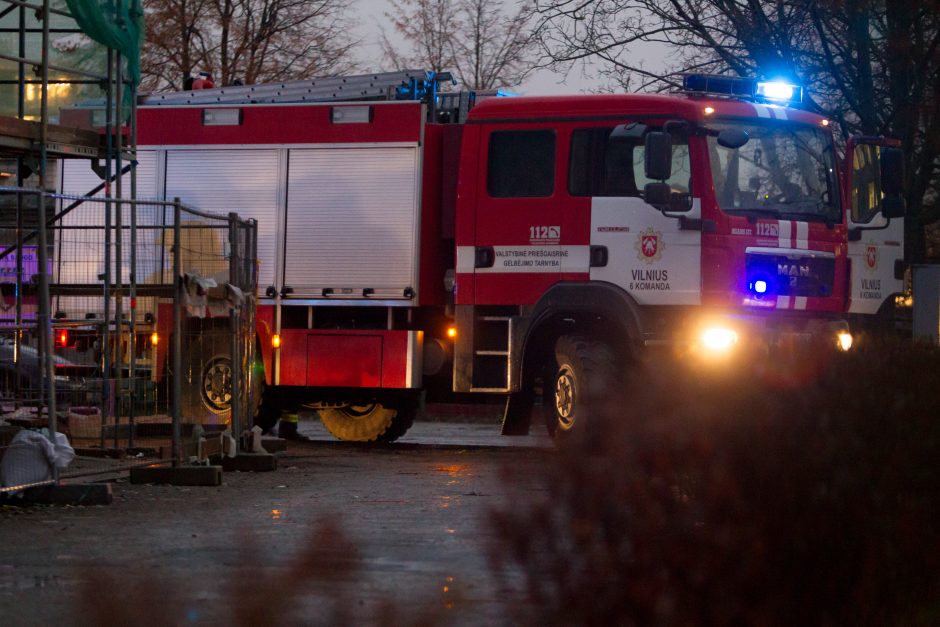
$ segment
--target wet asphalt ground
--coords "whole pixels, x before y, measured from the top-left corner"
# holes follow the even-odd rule
[[[487,556],[498,546],[489,515],[493,508],[510,506],[505,471],[512,468],[514,494],[541,490],[535,479],[552,446],[543,434],[512,438],[499,436],[499,424],[419,422],[397,444],[375,447],[334,441],[317,421],[301,420],[301,431],[313,441],[290,444],[275,473],[225,473],[221,488],[131,485],[124,477],[113,482],[114,504],[96,507],[1,507],[0,512],[0,625],[126,623],[125,609],[143,625],[171,620],[183,624],[235,624],[235,616],[261,616],[266,624],[378,624],[382,618],[409,625],[426,616],[443,625],[496,625],[517,623],[524,600],[519,577],[495,578]],[[310,539],[322,520],[333,520],[334,535]]]

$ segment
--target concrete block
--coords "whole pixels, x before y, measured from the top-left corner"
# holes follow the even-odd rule
[[[268,453],[273,454],[287,451],[287,441],[280,438],[261,438],[261,445]]]
[[[175,467],[149,466],[130,469],[130,480],[132,484],[144,484],[148,483],[193,486],[219,486],[222,482],[222,466],[181,466]]]
[[[74,449],[77,456],[84,457],[118,459],[124,459],[127,455],[126,451],[122,449],[90,447],[75,447]]]
[[[226,457],[222,458],[221,463],[223,470],[227,472],[237,471],[244,472],[265,472],[277,470],[277,458],[271,454],[241,453],[234,457]]]
[[[90,483],[88,484],[54,485],[30,488],[24,491],[23,496],[25,502],[33,504],[68,505],[110,505],[112,501],[112,484],[100,483]]]

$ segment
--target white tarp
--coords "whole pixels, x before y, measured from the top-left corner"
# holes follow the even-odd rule
[[[44,433],[24,429],[16,434],[4,454],[0,468],[0,475],[4,487],[13,487],[51,480],[53,465],[64,470],[74,458],[76,453],[63,433],[56,433],[55,446]]]

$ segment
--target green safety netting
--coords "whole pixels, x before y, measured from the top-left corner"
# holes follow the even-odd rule
[[[140,53],[144,35],[144,14],[140,0],[65,0],[70,12],[81,30],[96,42],[103,44],[120,52],[126,60],[126,77],[134,87],[139,83],[141,74],[140,63]],[[124,100],[129,104],[133,89],[129,86],[125,89]]]

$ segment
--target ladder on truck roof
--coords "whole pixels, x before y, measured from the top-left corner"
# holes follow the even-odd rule
[[[314,102],[372,100],[420,99],[428,84],[448,77],[423,70],[403,70],[392,72],[341,77],[319,78],[286,82],[244,85],[165,93],[155,93],[143,95],[138,103],[145,106],[164,105],[250,104],[261,103]]]
[[[439,93],[439,85],[443,82],[455,82],[450,73],[439,73],[423,70],[403,70],[399,71],[340,77],[333,77],[253,85],[243,85],[174,92],[144,94],[138,100],[139,106],[157,106],[271,104],[306,102],[310,103],[325,102],[399,100],[419,100],[429,105],[429,120],[445,122],[462,121],[475,101],[475,93],[466,91]]]

